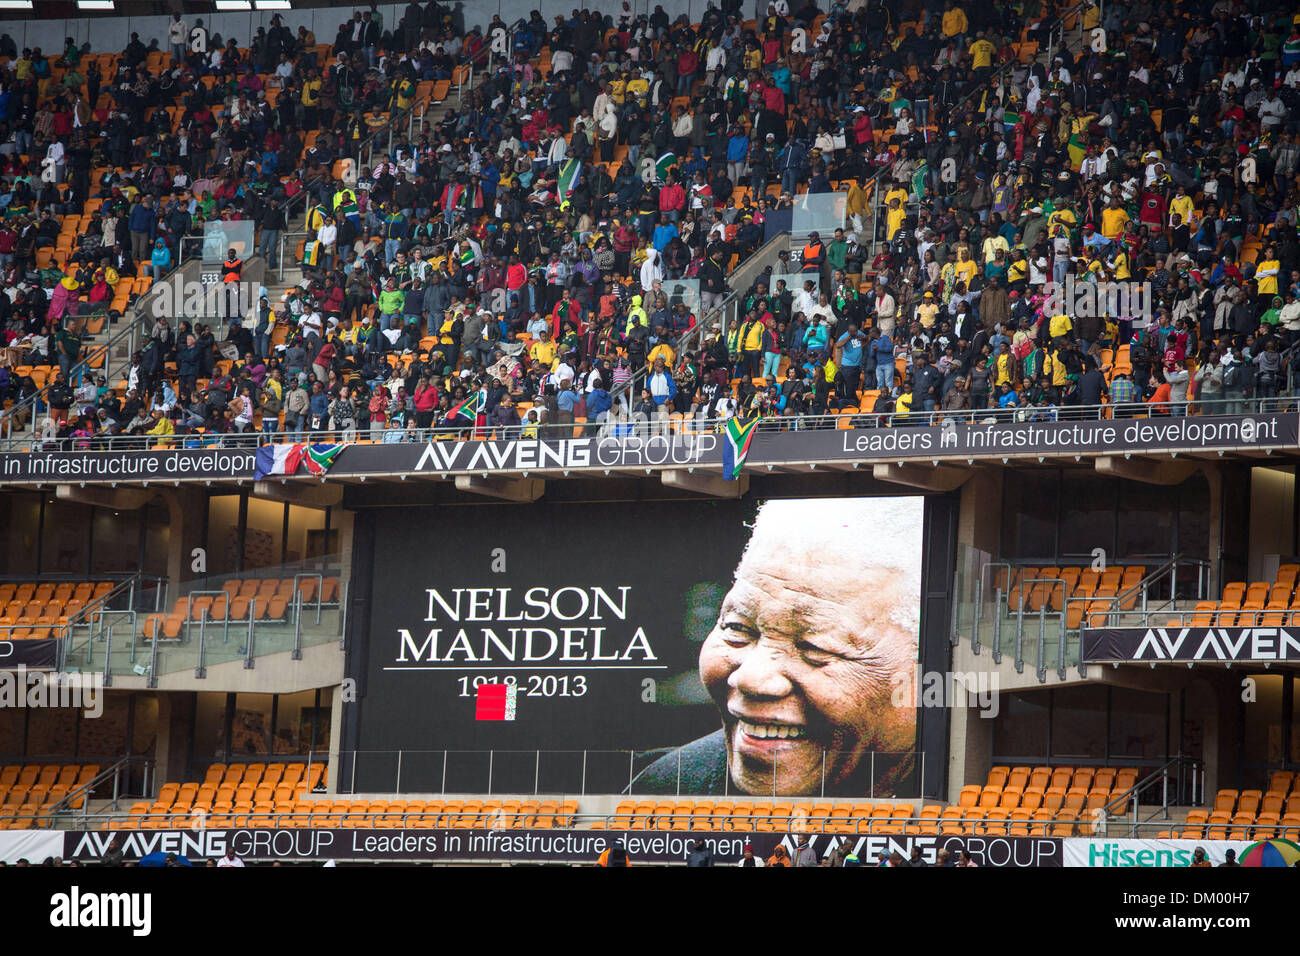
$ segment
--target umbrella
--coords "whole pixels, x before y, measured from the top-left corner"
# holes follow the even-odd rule
[[[139,861],[140,867],[163,867],[167,865],[167,857],[172,854],[161,852],[155,852],[142,857]],[[175,856],[177,863],[182,866],[189,867],[194,866],[185,856]]]
[[[1256,842],[1243,851],[1239,863],[1245,867],[1290,867],[1300,860],[1300,845],[1289,840],[1276,838]]]

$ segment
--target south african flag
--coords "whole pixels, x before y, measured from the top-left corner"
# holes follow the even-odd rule
[[[561,167],[557,182],[557,195],[561,202],[568,199],[575,189],[582,167],[581,161],[576,159],[570,159]]]
[[[678,165],[677,157],[673,151],[669,150],[660,156],[656,163],[656,178],[660,181],[664,181],[669,173]]]
[[[323,475],[332,465],[335,459],[346,446],[343,442],[332,444],[313,444],[308,447],[302,462],[310,474],[318,476]]]
[[[1079,170],[1086,153],[1086,149],[1081,136],[1076,132],[1071,135],[1067,144],[1067,148],[1070,159],[1071,168],[1075,170]]]
[[[756,415],[745,422],[735,416],[726,422],[724,430],[723,460],[724,480],[736,480],[740,475],[750,450],[757,427],[761,419],[761,415]]]
[[[450,419],[460,417],[473,421],[482,410],[485,403],[485,394],[477,389],[471,396],[455,406],[449,411],[446,417]]]
[[[283,443],[263,446],[257,450],[255,459],[254,478],[259,481],[273,475],[295,476],[304,467],[311,475],[320,476],[327,472],[340,452],[346,447],[346,443],[325,444]]]

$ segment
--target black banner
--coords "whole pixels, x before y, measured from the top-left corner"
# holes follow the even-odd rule
[[[1300,661],[1300,629],[1277,627],[1167,627],[1150,628],[1084,629],[1082,640],[1082,653],[1084,662],[1165,661],[1192,662],[1255,662]]]
[[[746,466],[788,462],[887,461],[914,458],[1087,454],[1146,451],[1189,451],[1240,447],[1259,448],[1296,445],[1300,438],[1300,416],[1293,412],[1237,417],[1186,417],[1046,422],[993,422],[966,425],[950,419],[940,426],[837,429],[761,430],[755,436]],[[649,434],[554,440],[440,442],[353,447],[341,454],[330,474],[417,473],[541,472],[551,470],[655,469],[715,465],[722,469],[722,435],[714,434],[669,436]]]
[[[355,792],[460,793],[624,793],[655,796],[913,798],[919,793],[914,678],[918,649],[924,501],[919,495],[902,497],[538,504],[507,530],[481,508],[377,509],[364,517],[374,528],[368,634],[348,674],[358,680],[358,701],[345,703],[345,722],[357,715],[357,736],[345,740],[338,777]],[[457,542],[412,558],[402,541]]]
[[[1300,412],[1280,412],[1239,416],[1170,417],[1042,422],[987,421],[973,424],[950,419],[935,427],[897,422],[892,426],[843,429],[799,426],[794,419],[780,421],[783,431],[765,425],[756,436],[746,465],[816,462],[869,462],[944,458],[990,459],[1016,456],[1164,452],[1293,447],[1300,443]],[[592,426],[594,433],[580,438],[495,440],[350,445],[338,457],[328,474],[343,477],[384,474],[573,473],[601,474],[607,470],[652,469],[716,466],[721,474],[722,436],[706,424],[695,426],[697,434],[670,434],[653,421],[636,425]],[[225,450],[188,447],[189,439],[177,436],[175,450],[59,452],[0,455],[0,480],[7,482],[198,480],[253,477],[255,449]]]
[[[594,864],[615,840],[623,842],[632,864],[682,864],[695,841],[702,839],[719,865],[736,865],[748,844],[757,858],[767,859],[780,844],[792,855],[801,837],[778,832],[692,832],[688,831],[553,829],[252,829],[71,831],[64,833],[64,859],[90,863],[101,858],[115,835],[121,837],[124,859],[136,860],[153,853],[174,853],[196,864],[221,858],[229,848],[244,862],[354,860],[378,862],[510,862]],[[977,865],[997,867],[1062,867],[1062,840],[1044,837],[883,835],[870,836],[810,834],[807,839],[819,859],[826,859],[846,839],[863,866],[873,865],[896,852],[906,861],[916,847],[926,863],[935,864],[940,850],[946,850],[954,861],[964,849]]]
[[[33,670],[42,669],[54,669],[57,665],[58,639],[29,639],[13,641],[0,640],[0,670],[12,669],[23,667]]]
[[[7,482],[131,482],[152,480],[252,478],[256,448],[251,446],[246,449],[158,448],[146,451],[110,451],[46,452],[0,455],[0,480]]]

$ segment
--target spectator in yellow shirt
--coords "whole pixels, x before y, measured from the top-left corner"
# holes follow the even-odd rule
[[[1176,214],[1181,217],[1181,222],[1187,224],[1189,228],[1194,228],[1195,204],[1191,197],[1187,195],[1185,187],[1180,185],[1177,188],[1175,197],[1170,201],[1169,208],[1171,219],[1171,224],[1173,224],[1172,216]]]
[[[926,329],[932,328],[936,323],[939,307],[935,301],[933,292],[925,292],[921,303],[916,307],[916,320]]]
[[[971,44],[968,51],[973,61],[973,67],[977,70],[991,68],[993,55],[997,52],[995,46],[984,37],[983,30],[977,33],[977,39]]]
[[[1121,207],[1117,197],[1112,197],[1107,208],[1103,209],[1102,216],[1101,232],[1104,237],[1112,241],[1116,240],[1122,235],[1125,225],[1130,218],[1126,210]]]
[[[906,218],[906,211],[896,197],[890,201],[889,209],[887,211],[887,238],[892,240],[902,226]]]
[[[638,101],[644,100],[649,91],[649,82],[642,76],[638,75],[633,77],[627,84],[625,94],[625,98],[629,97]]]
[[[307,77],[303,84],[300,98],[304,111],[304,128],[309,129],[315,128],[317,111],[322,84],[317,72],[313,70],[308,72]]]
[[[965,249],[958,249],[958,260],[954,266],[954,273],[957,279],[966,284],[968,289],[972,279],[977,273],[978,267],[976,263],[970,259]]]
[[[529,346],[529,355],[531,359],[538,361],[543,368],[551,369],[556,357],[556,344],[551,339],[549,331],[543,330],[540,334],[540,338]]]
[[[1051,317],[1049,321],[1049,336],[1053,339],[1064,338],[1069,334],[1073,327],[1072,322],[1068,315],[1064,314],[1059,314]]]
[[[996,253],[1000,250],[1007,254],[1010,250],[1009,242],[1000,233],[995,233],[983,241],[982,246],[984,261],[986,265],[991,262],[996,258]]]
[[[952,2],[947,2],[942,15],[941,27],[944,38],[951,38],[965,34],[969,25],[968,19],[963,9],[955,6]]]
[[[1003,342],[999,346],[999,351],[994,360],[995,364],[994,382],[995,386],[1012,385],[1015,368],[1015,360],[1011,353],[1009,343]]]

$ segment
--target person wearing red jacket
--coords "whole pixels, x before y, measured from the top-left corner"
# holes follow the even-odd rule
[[[684,190],[673,177],[669,176],[659,194],[659,211],[670,221],[674,223],[679,222],[681,214],[685,207],[686,195]]]
[[[873,129],[871,119],[868,113],[864,110],[857,114],[853,126],[853,132],[855,141],[860,148],[873,143]]]
[[[512,292],[520,290],[527,281],[528,276],[527,269],[519,259],[517,255],[512,255],[506,270],[506,279],[505,286],[507,290]]]
[[[785,115],[786,109],[786,100],[785,95],[779,86],[772,84],[767,86],[763,89],[762,97],[765,108],[773,111],[781,115]]]
[[[428,377],[423,377],[417,385],[414,394],[414,401],[417,427],[422,429],[431,427],[436,412],[438,408],[440,396],[436,387]]]
[[[572,298],[571,291],[566,287],[561,294],[561,298],[556,303],[551,313],[553,338],[557,343],[562,338],[564,329],[566,323],[572,323],[580,335],[583,329],[583,311],[581,303]]]
[[[677,89],[677,96],[688,96],[691,91],[699,64],[699,58],[696,52],[690,47],[684,47],[677,59],[678,82]]]

